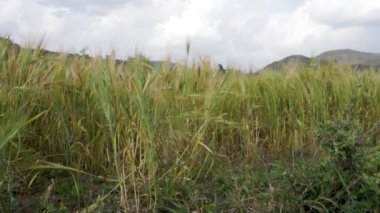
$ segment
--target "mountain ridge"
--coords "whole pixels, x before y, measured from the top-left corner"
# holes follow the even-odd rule
[[[330,63],[342,65],[349,65],[354,69],[360,71],[366,69],[373,68],[378,71],[380,71],[380,53],[376,53],[359,51],[352,49],[337,49],[333,50],[329,50],[322,53],[315,57],[309,57],[302,55],[290,55],[280,60],[271,63],[267,65],[263,68],[257,71],[258,72],[265,70],[279,70],[285,67],[297,68],[304,66],[311,66]],[[8,45],[13,52],[18,53],[22,49],[27,49],[14,42],[9,38],[0,36],[0,45]],[[42,48],[38,50],[40,50],[43,55],[56,55],[58,56],[63,54],[69,57],[75,56],[82,57],[90,57],[89,55],[85,54],[58,52],[47,50]],[[141,57],[145,60],[154,68],[159,68],[161,65],[167,63],[164,61],[158,61],[150,60],[141,55]],[[131,57],[125,60],[114,58],[116,65],[125,65],[135,57]],[[177,64],[170,62],[170,66],[173,67]],[[109,56],[107,56],[103,59],[108,59]],[[99,56],[97,56],[90,58],[95,58]]]
[[[348,65],[359,71],[373,67],[376,70],[380,71],[380,53],[365,52],[359,51],[352,49],[337,49],[323,52],[315,57],[309,57],[302,55],[291,55],[277,61],[275,61],[265,66],[262,70],[269,70],[267,69],[277,70],[281,69],[285,67],[291,67],[296,68],[300,66],[310,65],[310,63],[315,62],[318,64],[322,64],[331,63],[342,65]]]
[[[12,54],[19,54],[22,49],[31,49],[35,50],[37,49],[42,52],[40,53],[43,55],[56,56],[65,55],[68,57],[79,57],[92,58],[96,58],[100,57],[105,60],[112,58],[112,60],[114,60],[116,65],[125,65],[132,61],[132,60],[136,58],[140,58],[146,61],[150,66],[154,68],[158,68],[162,65],[168,62],[164,61],[161,61],[151,60],[141,55],[134,56],[124,60],[107,55],[105,57],[99,56],[89,56],[88,54],[82,53],[77,53],[61,52],[45,49],[40,46],[36,48],[23,47],[18,44],[14,42],[8,37],[4,37],[0,36],[0,47],[6,46],[9,52],[5,54],[7,55],[12,52]],[[172,69],[175,65],[175,63],[170,62],[170,65]]]

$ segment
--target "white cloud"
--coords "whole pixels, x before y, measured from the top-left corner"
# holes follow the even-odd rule
[[[208,1],[200,0],[193,0],[185,3],[185,7],[183,12],[177,16],[170,16],[166,22],[157,24],[155,30],[156,36],[152,39],[152,44],[162,47],[168,45],[182,45],[186,39],[196,38],[200,38],[214,40],[219,40],[221,37],[218,31],[218,28],[220,24],[220,20],[217,16],[223,8],[221,5],[224,5],[224,1],[219,0],[212,0]]]
[[[176,59],[186,58],[185,45],[186,38],[191,40],[191,57],[210,56],[215,63],[238,64],[245,68],[251,65],[258,67],[291,54],[315,55],[330,49],[341,48],[353,48],[358,50],[380,52],[380,41],[376,38],[380,31],[380,0],[286,0],[282,1],[274,0],[261,1],[257,0],[135,0],[88,1],[28,0],[1,0],[0,5],[0,34],[10,33],[15,40],[22,43],[30,37],[36,38],[46,35],[47,47],[54,50],[78,51],[86,46],[93,54],[101,49],[105,53],[114,47],[122,58],[132,54],[137,50],[156,60],[161,59],[169,55]]]
[[[262,59],[268,62],[274,60],[269,56],[280,58],[290,54],[304,54],[308,56],[316,55],[323,51],[340,48],[352,48],[365,51],[379,51],[380,44],[370,32],[374,30],[380,33],[380,28],[375,23],[380,21],[380,16],[378,12],[380,6],[380,2],[365,0],[366,1],[342,0],[329,1],[327,0],[308,0],[291,13],[287,15],[272,15],[263,30],[256,37],[260,42],[267,55]],[[372,42],[372,47],[367,44]]]
[[[380,1],[372,0],[337,0],[333,1],[329,0],[314,0],[306,2],[302,7],[301,6],[298,12],[310,14],[310,17],[317,21],[324,23],[331,26],[338,27],[352,26],[354,25],[359,26],[364,24],[376,22],[376,23],[380,23]]]
[[[132,1],[120,0],[106,0],[108,1],[100,0],[90,0],[92,1],[84,0],[63,0],[65,1],[59,0],[37,0],[38,3],[45,6],[53,7],[58,8],[62,8],[70,10],[81,13],[85,13],[88,15],[102,15],[111,10],[109,9],[116,8],[122,6],[131,2]]]

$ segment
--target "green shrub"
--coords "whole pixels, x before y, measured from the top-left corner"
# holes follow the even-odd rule
[[[303,162],[298,164],[287,177],[290,184],[290,190],[294,197],[293,204],[295,209],[302,209],[306,211],[316,210],[320,211],[337,212],[358,212],[375,211],[379,210],[380,204],[380,149],[378,145],[369,143],[371,137],[376,133],[379,128],[378,124],[374,125],[369,131],[365,132],[357,119],[353,119],[351,113],[351,109],[345,114],[343,119],[334,121],[327,121],[321,124],[316,131],[316,137],[328,154],[327,157],[311,165],[307,165]]]

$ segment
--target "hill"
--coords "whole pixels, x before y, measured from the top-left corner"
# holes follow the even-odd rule
[[[324,52],[319,55],[315,57],[310,58],[302,55],[294,55],[286,57],[278,61],[269,64],[262,69],[267,70],[269,69],[274,70],[278,70],[287,67],[292,67],[296,68],[299,66],[308,66],[313,61],[320,64],[323,63],[335,63],[341,65],[349,65],[358,70],[362,70],[367,69],[372,67],[377,70],[380,70],[380,54],[378,53],[363,52],[350,49],[340,49],[334,50]]]
[[[7,50],[6,55],[13,54],[19,54],[21,50],[33,49],[34,48],[23,47],[18,44],[14,42],[9,38],[0,36],[0,47],[7,47],[6,50]],[[130,62],[137,58],[142,60],[144,61],[152,67],[157,69],[162,65],[166,63],[165,61],[159,61],[151,60],[142,55],[138,55],[133,57],[128,57],[128,59],[126,60],[116,58],[112,58],[115,60],[115,64],[118,65],[126,65]],[[56,56],[65,55],[68,57],[80,57],[89,58],[93,58],[95,57],[91,57],[87,54],[70,53],[60,52],[53,51],[45,49],[40,46],[35,49],[38,49],[42,55],[51,56]],[[170,63],[171,67],[173,68],[176,64],[174,63]],[[107,55],[103,60],[107,60],[110,56]]]
[[[266,69],[271,69],[278,70],[287,67],[291,66],[296,68],[296,67],[311,63],[311,59],[308,57],[301,55],[292,55],[281,59],[283,60],[273,62],[264,67],[264,71]]]

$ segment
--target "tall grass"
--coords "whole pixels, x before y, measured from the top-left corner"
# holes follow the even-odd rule
[[[225,74],[218,73],[207,59],[193,66],[177,65],[174,69],[168,64],[155,69],[142,60],[137,59],[125,65],[116,66],[113,58],[106,59],[63,55],[58,56],[42,54],[41,45],[33,49],[22,49],[19,54],[6,57],[8,47],[2,47],[0,58],[0,135],[1,171],[5,171],[0,177],[0,183],[12,185],[11,177],[21,174],[29,186],[33,185],[45,169],[65,170],[74,174],[86,174],[110,183],[114,187],[101,198],[117,194],[119,208],[126,211],[140,211],[163,210],[174,203],[180,203],[193,209],[199,200],[192,200],[184,195],[178,196],[181,186],[193,183],[211,183],[210,176],[220,168],[240,169],[247,165],[254,165],[263,160],[288,159],[295,155],[304,157],[321,154],[313,131],[321,121],[341,118],[348,104],[353,104],[353,113],[366,130],[380,118],[380,75],[374,71],[356,72],[350,69],[331,65],[320,67],[305,67],[300,70],[268,71],[253,75],[230,71]],[[13,196],[8,186],[9,196],[2,196],[6,201],[0,202],[0,209],[12,209],[10,200]],[[88,203],[80,207],[84,208],[92,203]]]

